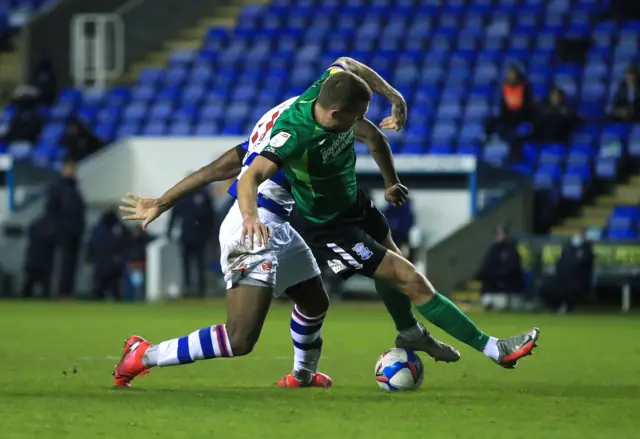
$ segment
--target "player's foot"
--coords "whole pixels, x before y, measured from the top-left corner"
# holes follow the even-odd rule
[[[146,351],[152,344],[141,337],[135,335],[128,338],[125,342],[122,358],[116,367],[113,373],[115,387],[130,387],[130,383],[135,377],[145,375],[150,369],[143,364],[143,356]]]
[[[538,328],[533,328],[523,333],[506,339],[501,339],[497,341],[497,345],[499,353],[497,364],[505,368],[512,369],[516,367],[519,359],[533,354],[533,350],[537,345],[537,341],[540,331]]]
[[[414,340],[409,340],[398,335],[395,342],[396,347],[400,348],[409,349],[416,351],[423,351],[436,361],[451,362],[457,362],[460,358],[460,354],[458,350],[451,346],[435,339],[426,329],[421,323],[420,325],[423,330],[423,335]]]
[[[302,387],[320,387],[327,388],[332,386],[332,379],[328,375],[321,373],[316,373],[312,374],[311,379],[308,383],[302,381],[295,377],[293,372],[283,377],[279,381],[277,386],[285,388]]]

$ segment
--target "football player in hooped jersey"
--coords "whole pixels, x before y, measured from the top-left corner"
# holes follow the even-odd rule
[[[243,237],[248,237],[250,249],[255,241],[260,245],[269,245],[269,233],[257,210],[260,205],[258,189],[264,182],[283,171],[289,183],[298,214],[296,227],[320,264],[326,264],[338,275],[347,278],[356,272],[376,280],[376,286],[399,330],[396,346],[423,350],[436,359],[456,362],[460,356],[456,350],[435,340],[416,321],[411,312],[411,303],[429,321],[506,368],[514,368],[519,359],[532,353],[539,335],[537,327],[507,339],[499,339],[484,333],[446,297],[438,293],[428,280],[410,262],[403,258],[391,238],[385,218],[356,184],[354,141],[358,139],[366,143],[382,174],[386,188],[385,199],[392,204],[401,204],[407,199],[407,190],[400,182],[395,170],[387,139],[365,116],[373,91],[388,97],[393,105],[392,116],[381,123],[384,128],[401,129],[406,119],[406,107],[400,94],[369,68],[351,58],[340,58],[323,76],[280,115],[274,123],[269,144],[243,173],[237,185],[237,196],[243,219]]]
[[[287,221],[293,204],[288,182],[282,173],[276,173],[260,186],[258,198],[260,219],[271,228],[271,240],[268,246],[258,247],[249,250],[241,239],[242,219],[237,202],[231,208],[223,222],[220,229],[221,263],[227,286],[227,323],[202,328],[182,337],[169,340],[153,345],[139,336],[131,336],[125,343],[123,357],[113,373],[115,386],[128,387],[135,376],[144,375],[151,367],[189,364],[199,360],[247,355],[251,352],[259,337],[273,294],[287,294],[294,302],[290,325],[294,348],[294,370],[279,381],[279,387],[331,387],[332,381],[328,376],[318,372],[322,344],[321,331],[329,302],[320,277],[318,267],[308,247]],[[143,229],[184,196],[212,182],[228,180],[243,172],[268,143],[273,122],[296,98],[292,98],[271,110],[256,125],[249,140],[228,151],[213,162],[185,178],[158,199],[141,198],[129,193],[120,209],[130,213],[125,220],[143,220]],[[233,197],[236,193],[236,182],[228,190]]]

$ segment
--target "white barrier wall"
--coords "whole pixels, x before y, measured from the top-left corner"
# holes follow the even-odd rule
[[[145,137],[121,141],[84,162],[78,172],[80,185],[87,201],[94,204],[117,203],[128,191],[144,197],[158,197],[187,173],[207,164],[227,150],[244,141],[244,137],[183,138]],[[417,224],[421,227],[430,245],[437,242],[471,220],[470,194],[468,190],[443,190],[412,190],[412,197]],[[422,173],[471,172],[475,169],[475,159],[471,157],[411,157],[396,157],[396,167],[405,171]],[[358,172],[377,173],[377,168],[371,157],[358,158]],[[169,217],[165,215],[151,228],[151,232],[160,233],[164,231]],[[374,197],[377,205],[384,209],[385,205],[381,191],[374,191]]]

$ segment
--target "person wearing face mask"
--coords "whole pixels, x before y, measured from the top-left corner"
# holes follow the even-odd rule
[[[93,289],[94,297],[100,300],[105,298],[108,292],[116,299],[121,299],[121,291],[131,239],[131,234],[128,228],[122,223],[115,207],[108,207],[92,232],[87,251],[87,260],[93,267]]]
[[[501,225],[496,228],[495,235],[495,241],[488,249],[476,278],[482,282],[482,303],[485,309],[503,309],[511,307],[517,308],[521,295],[525,291],[523,267],[516,242],[510,238],[508,229],[505,225]]]
[[[561,255],[556,264],[555,284],[543,297],[545,304],[550,308],[560,313],[572,312],[592,287],[594,263],[594,255],[591,243],[585,237],[583,232],[574,235],[568,243],[563,247]]]

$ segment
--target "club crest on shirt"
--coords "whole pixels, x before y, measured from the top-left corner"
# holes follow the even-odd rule
[[[366,260],[373,256],[373,252],[361,242],[361,243],[356,244],[352,249],[362,260]]]

